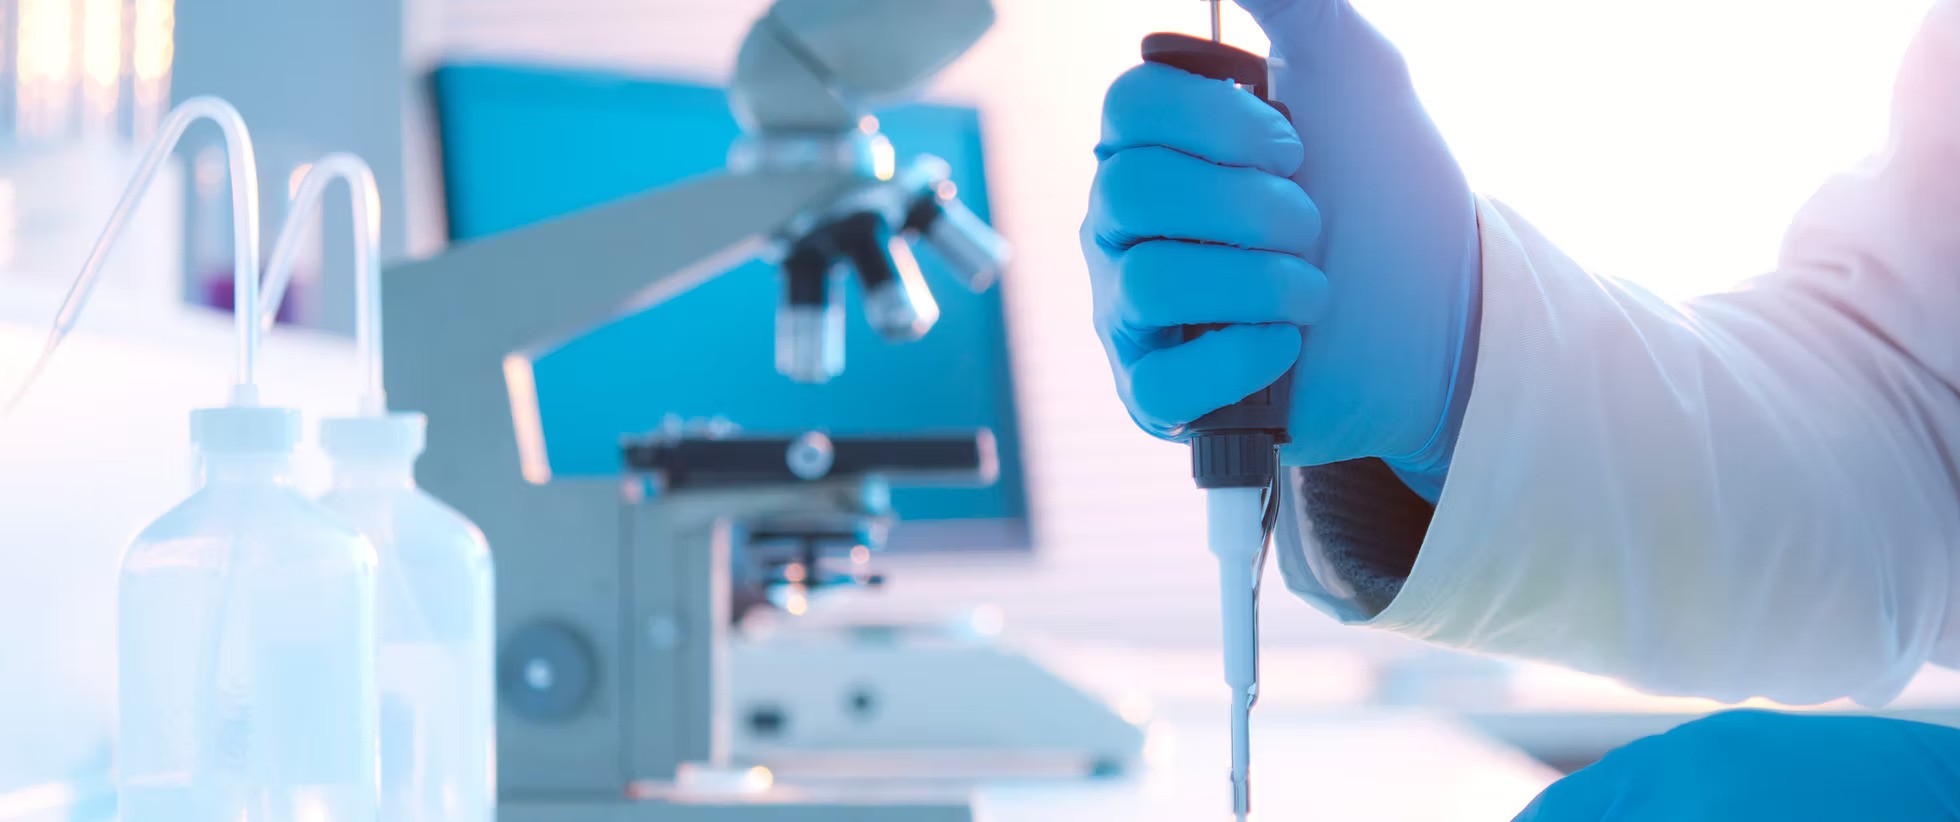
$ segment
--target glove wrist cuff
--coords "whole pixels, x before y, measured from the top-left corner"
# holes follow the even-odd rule
[[[1475,256],[1465,268],[1466,274],[1459,278],[1458,285],[1463,291],[1454,302],[1463,307],[1457,318],[1457,326],[1448,338],[1454,342],[1443,411],[1427,441],[1410,454],[1383,458],[1413,489],[1430,496],[1421,486],[1433,485],[1438,490],[1447,473],[1473,384],[1481,325],[1482,269],[1481,236],[1470,245]],[[1481,235],[1481,225],[1474,229]]]

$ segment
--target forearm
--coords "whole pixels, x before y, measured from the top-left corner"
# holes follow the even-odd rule
[[[1341,616],[1456,647],[1543,659],[1620,677],[1648,689],[1734,699],[1758,694],[1801,703],[1846,695],[1883,701],[1934,653],[1949,621],[1950,547],[1960,542],[1944,421],[1960,416],[1952,387],[1897,346],[1876,338],[1865,319],[1817,286],[1841,275],[1807,269],[1763,282],[1753,289],[1678,307],[1622,284],[1588,275],[1507,211],[1485,208],[1484,342],[1450,477],[1406,581],[1379,612],[1352,598]],[[1354,558],[1381,553],[1352,537],[1330,543],[1315,525],[1338,517],[1306,510],[1313,495],[1293,489],[1302,552],[1288,581],[1311,596],[1326,598],[1328,584],[1375,591],[1394,569]],[[1422,509],[1403,507],[1377,525],[1403,531]]]
[[[1407,495],[1373,490],[1366,505],[1347,504],[1316,484],[1364,489],[1345,464],[1296,475],[1287,490],[1292,527],[1280,533],[1290,586],[1335,615],[1466,648],[1547,659],[1624,678],[1648,689],[1735,698],[1756,694],[1801,702],[1852,694],[1870,702],[1887,698],[1924,662],[1960,663],[1960,627],[1952,606],[1960,519],[1960,233],[1960,6],[1960,0],[1944,0],[1929,18],[1900,70],[1891,144],[1873,163],[1824,187],[1791,226],[1778,272],[1734,292],[1675,306],[1624,283],[1589,275],[1509,211],[1483,206],[1483,333],[1468,407],[1443,494],[1435,508],[1382,504]],[[1369,603],[1359,592],[1385,590],[1393,601]]]

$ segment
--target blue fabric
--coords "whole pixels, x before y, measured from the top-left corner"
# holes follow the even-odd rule
[[[1099,171],[1081,238],[1095,293],[1095,320],[1124,402],[1140,427],[1167,439],[1201,415],[1251,395],[1291,369],[1296,374],[1284,463],[1303,466],[1382,457],[1411,488],[1433,500],[1445,474],[1470,376],[1480,260],[1474,201],[1457,166],[1414,95],[1397,53],[1344,3],[1331,0],[1247,3],[1273,40],[1276,88],[1293,121],[1233,85],[1157,65],[1141,65],[1118,78],[1106,97]],[[1215,323],[1225,326],[1186,343],[1178,326]]]
[[[1610,822],[1640,820],[1682,822],[1887,820],[1893,822],[1960,819],[1960,730],[1915,722],[1865,717],[1791,715],[1760,711],[1735,711],[1712,716],[1628,745],[1550,787],[1513,822]]]

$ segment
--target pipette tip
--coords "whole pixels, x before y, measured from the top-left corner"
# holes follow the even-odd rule
[[[1241,822],[1250,814],[1250,784],[1249,716],[1251,704],[1250,688],[1235,693],[1233,702],[1230,779],[1233,811]]]

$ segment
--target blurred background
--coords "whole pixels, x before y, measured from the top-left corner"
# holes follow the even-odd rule
[[[851,313],[850,370],[821,389],[787,385],[769,366],[775,270],[759,262],[557,347],[536,363],[553,473],[590,476],[615,470],[618,438],[678,419],[723,418],[748,430],[873,432],[985,427],[1000,445],[1000,478],[986,489],[895,491],[901,525],[884,566],[890,582],[813,607],[760,614],[750,630],[791,632],[843,625],[958,622],[1030,657],[1200,761],[1199,794],[1221,766],[1205,718],[1224,719],[1216,672],[1217,596],[1185,449],[1140,434],[1119,405],[1090,322],[1090,295],[1075,240],[1093,170],[1102,92],[1153,30],[1202,32],[1206,16],[1197,0],[996,0],[998,23],[913,102],[877,113],[900,158],[927,152],[947,159],[965,202],[1015,246],[1015,259],[991,292],[941,291],[942,324],[924,341],[901,351],[875,339]],[[363,155],[381,183],[386,257],[406,261],[720,169],[738,130],[723,93],[739,45],[767,0],[333,0],[6,0],[0,30],[0,290],[0,386],[13,387],[162,111],[191,94],[218,94],[238,106],[257,136],[269,242],[307,159],[335,149]],[[1423,96],[1479,191],[1514,205],[1587,266],[1680,297],[1727,287],[1773,266],[1783,225],[1821,181],[1882,144],[1891,76],[1928,0],[1659,0],[1635,5],[1526,0],[1355,0],[1406,53]],[[132,531],[180,495],[190,477],[181,416],[225,388],[230,222],[224,166],[212,133],[196,133],[113,260],[104,298],[37,391],[0,433],[0,819],[55,818],[89,797],[109,766],[115,558]],[[1279,728],[1261,746],[1297,740],[1303,769],[1349,757],[1356,785],[1383,783],[1412,758],[1462,778],[1452,815],[1503,819],[1550,779],[1614,746],[1717,706],[1636,695],[1610,682],[1532,665],[1462,657],[1334,623],[1289,595],[1264,597],[1261,718]],[[268,355],[267,396],[319,413],[352,408],[352,299],[346,216],[334,193]],[[1000,818],[1044,818],[1026,807],[1089,812],[1113,790],[1175,803],[1184,783],[1144,766],[1087,800],[1052,785],[988,787]],[[1929,671],[1893,713],[1947,720],[1960,705],[1960,682]],[[1367,790],[1326,785],[1303,790],[1302,809],[1362,801]],[[1263,53],[1259,30],[1233,7],[1226,39]],[[1443,818],[1415,807],[1377,818]]]

